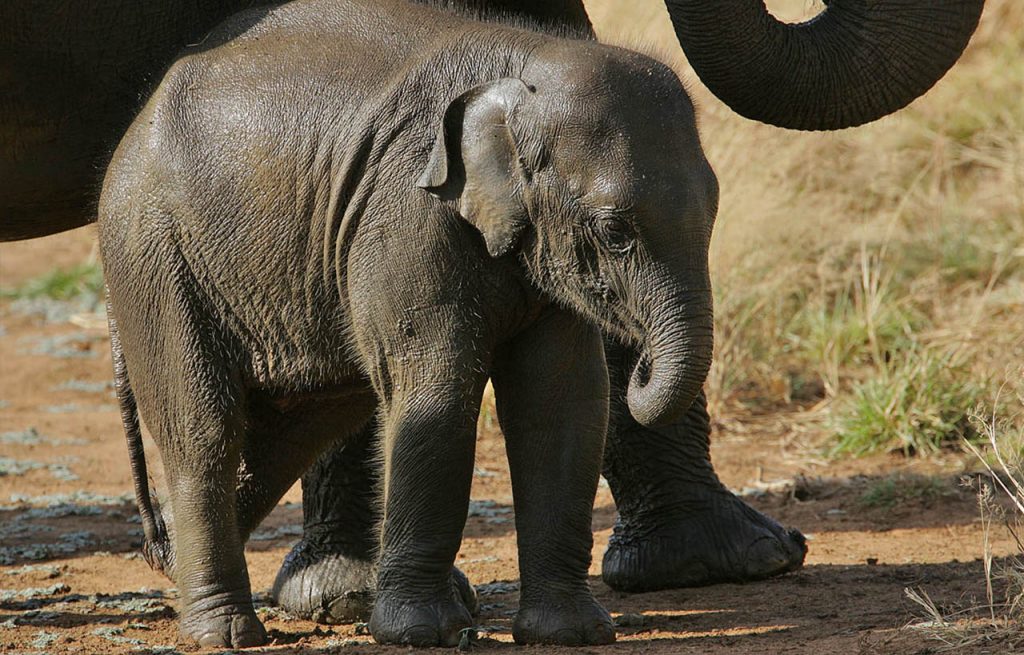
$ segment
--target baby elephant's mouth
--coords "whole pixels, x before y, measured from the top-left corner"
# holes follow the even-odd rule
[[[636,364],[632,381],[639,388],[643,388],[647,386],[650,381],[652,362],[646,348],[641,354]]]

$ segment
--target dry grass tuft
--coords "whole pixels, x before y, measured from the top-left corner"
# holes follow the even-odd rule
[[[978,489],[979,510],[984,532],[982,548],[986,585],[985,603],[973,603],[961,608],[943,608],[933,601],[925,590],[905,589],[906,596],[920,607],[923,616],[909,626],[942,643],[942,651],[959,652],[971,647],[993,644],[1008,645],[1013,653],[1018,645],[1024,647],[1024,430],[1021,426],[1020,415],[1024,413],[1024,368],[1020,368],[1000,393],[1010,395],[1017,410],[1014,415],[1001,418],[993,414],[972,413],[971,419],[978,433],[985,437],[982,445],[966,444],[986,470],[988,476]],[[1017,554],[998,561],[994,559],[991,547],[992,535],[999,529],[1006,529],[1017,545]],[[995,402],[1001,406],[1011,405]]]

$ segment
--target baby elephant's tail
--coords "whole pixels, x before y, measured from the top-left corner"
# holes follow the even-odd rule
[[[131,386],[116,321],[108,300],[107,309],[113,364],[115,388],[126,438],[137,506],[141,517],[144,536],[142,552],[145,559],[152,569],[171,575],[171,549],[166,526],[158,508],[154,506],[150,493],[145,455],[136,401]]]

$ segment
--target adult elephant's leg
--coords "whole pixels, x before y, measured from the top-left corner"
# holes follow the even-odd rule
[[[268,397],[251,400],[248,407],[247,440],[241,454],[237,491],[238,523],[241,537],[245,541],[282,497],[313,463],[319,455],[337,443],[343,444],[361,435],[361,430],[374,416],[376,402],[371,392],[361,395],[353,394],[342,399],[328,398],[301,401],[285,410]]]
[[[672,425],[654,429],[641,426],[631,416],[625,400],[625,391],[636,355],[628,348],[606,340],[606,354],[612,386],[611,420],[604,458],[604,474],[610,485],[619,513],[603,562],[603,580],[613,588],[626,591],[639,591],[759,579],[791,571],[801,566],[807,551],[802,533],[784,528],[775,521],[751,508],[721,485],[711,463],[709,449],[710,423],[703,391],[683,419]]]
[[[367,619],[372,608],[373,568],[377,546],[377,533],[380,516],[376,492],[378,473],[375,462],[377,421],[373,419],[357,435],[334,446],[321,455],[302,477],[303,507],[303,538],[286,557],[273,586],[272,595],[278,604],[295,615],[326,623],[348,622]]]

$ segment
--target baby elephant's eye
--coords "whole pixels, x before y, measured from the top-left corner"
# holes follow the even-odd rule
[[[620,253],[628,251],[632,245],[634,239],[634,235],[630,225],[621,218],[613,216],[602,216],[597,219],[596,224],[598,235],[606,247],[614,252]]]

